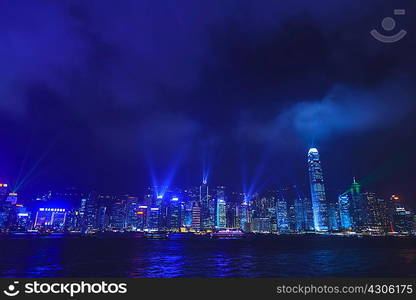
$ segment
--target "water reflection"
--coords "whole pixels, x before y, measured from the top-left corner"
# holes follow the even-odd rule
[[[381,277],[409,277],[416,276],[416,251],[413,245],[415,239],[393,239],[389,238],[361,239],[312,236],[308,237],[260,237],[238,240],[222,240],[178,235],[166,240],[149,240],[138,238],[115,238],[91,239],[60,237],[36,237],[2,238],[0,250],[0,276],[5,277]]]

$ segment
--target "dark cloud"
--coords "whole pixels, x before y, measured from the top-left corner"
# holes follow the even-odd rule
[[[155,165],[156,171],[165,174],[176,163],[177,184],[197,184],[203,169],[211,169],[210,178],[219,183],[240,186],[242,164],[247,164],[247,178],[264,176],[264,180],[275,177],[302,178],[304,152],[313,141],[324,149],[342,137],[345,149],[367,149],[355,135],[366,132],[368,145],[379,144],[379,131],[383,130],[412,146],[403,133],[402,124],[414,129],[410,116],[415,111],[412,85],[416,76],[416,63],[412,52],[416,45],[410,30],[416,27],[414,19],[407,16],[397,24],[409,30],[409,36],[398,45],[383,45],[372,39],[368,33],[398,5],[397,1],[354,3],[350,1],[315,1],[297,0],[284,3],[273,1],[223,1],[167,3],[148,1],[86,1],[2,2],[0,22],[0,117],[1,133],[8,142],[2,147],[1,176],[15,178],[27,148],[35,157],[53,141],[54,147],[39,167],[39,182],[53,181],[64,185],[69,181],[96,187],[112,185],[117,190],[129,190],[148,183],[149,159]],[[375,155],[369,152],[350,158],[358,164],[366,164],[365,156],[388,157],[393,153],[381,151]],[[399,4],[410,11],[415,5],[409,0]],[[332,183],[342,185],[349,170],[345,169],[343,177]],[[284,164],[276,157],[286,157]],[[33,159],[23,169],[30,169]],[[338,162],[327,159],[333,166]]]
[[[415,108],[415,96],[410,87],[404,81],[396,84],[375,90],[365,90],[336,84],[323,98],[316,101],[299,101],[277,114],[276,118],[266,121],[249,119],[240,123],[239,134],[245,136],[258,143],[267,143],[276,147],[287,145],[287,140],[281,138],[290,134],[296,134],[310,143],[321,141],[335,135],[352,132],[366,132],[377,129],[385,129],[397,125],[398,122],[411,115]]]

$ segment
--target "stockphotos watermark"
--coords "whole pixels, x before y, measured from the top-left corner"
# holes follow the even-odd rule
[[[108,283],[104,281],[94,283],[84,282],[86,281],[68,283],[62,282],[55,282],[51,283],[47,282],[41,282],[35,281],[19,284],[19,281],[15,281],[8,285],[7,289],[3,290],[3,294],[7,296],[12,297],[23,294],[57,294],[68,295],[72,297],[79,294],[127,294],[127,283]]]

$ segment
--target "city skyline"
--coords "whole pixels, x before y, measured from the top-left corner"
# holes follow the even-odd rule
[[[332,186],[326,191],[323,177],[322,164],[320,160],[320,156],[316,147],[311,147],[308,151],[308,157],[305,165],[308,169],[304,174],[304,180],[293,180],[292,183],[280,184],[275,183],[267,184],[260,184],[261,188],[253,189],[254,181],[247,185],[241,183],[237,185],[246,187],[244,189],[232,186],[233,192],[237,192],[249,196],[255,194],[263,193],[271,189],[282,190],[294,187],[300,187],[307,193],[312,193],[313,198],[312,188],[314,185],[310,182],[317,179],[314,176],[318,176],[318,185],[322,185],[324,198],[326,193],[332,194],[334,193],[339,194],[343,192],[348,192],[351,188],[345,188],[352,180],[354,184],[358,184],[356,181],[357,176],[351,174],[347,181],[341,186],[336,187]],[[20,194],[24,195],[26,199],[33,199],[40,195],[47,193],[50,190],[60,191],[73,189],[85,193],[90,191],[101,192],[99,193],[118,195],[141,194],[134,191],[121,191],[111,192],[102,187],[97,186],[88,188],[82,188],[76,185],[67,183],[57,186],[53,186],[47,182],[42,182],[34,192],[28,193],[18,185],[13,185],[12,180],[1,180],[1,186],[7,187],[12,193]],[[165,184],[151,184],[147,185],[142,183],[138,185],[142,191],[153,187],[157,196],[162,195],[171,188],[178,189],[184,189],[197,186],[200,189],[205,186],[205,190],[210,186],[230,186],[222,182],[215,182],[215,174],[206,170],[202,170],[200,179],[194,179],[192,183],[187,186],[170,184],[175,176],[180,177],[181,174],[176,174],[167,179],[162,177],[160,182]],[[360,186],[372,190],[377,190],[377,188],[373,188],[366,186],[368,180],[364,178],[360,183]],[[399,190],[393,189],[384,195],[401,194]],[[148,178],[153,183],[155,183],[154,174]],[[312,156],[316,154],[316,166],[311,162],[315,160]],[[409,205],[413,205],[412,198],[408,198]],[[317,175],[315,175],[312,169],[316,169]],[[329,174],[328,179],[334,177]],[[201,189],[198,193],[202,193]],[[322,202],[326,202],[325,198]]]
[[[216,278],[209,288],[214,297],[235,298],[240,292],[254,299],[265,293],[286,297],[279,290],[280,282],[299,290],[316,284],[331,289],[332,277],[351,279],[334,281],[334,297],[339,286],[368,294],[412,294],[414,286],[393,283],[416,277],[416,196],[415,181],[416,159],[416,55],[416,1],[290,0],[248,0],[168,1],[136,0],[40,1],[0,1],[0,254],[0,273],[7,285],[0,287],[0,294],[24,296],[31,280],[52,292],[91,282],[90,296],[101,296],[92,288],[127,281],[130,293],[150,291],[156,296],[162,290],[196,298],[187,281],[174,281],[167,289],[130,284],[130,278]],[[232,286],[220,278],[263,278],[254,285]]]
[[[75,189],[59,192],[51,192],[41,197],[25,201],[19,200],[18,194],[10,190],[9,184],[0,183],[0,230],[27,230],[89,233],[109,230],[124,231],[154,231],[207,232],[226,230],[239,230],[243,233],[277,233],[282,234],[308,232],[367,232],[371,234],[382,234],[399,232],[409,234],[415,231],[416,220],[408,204],[395,194],[387,199],[381,198],[373,192],[362,189],[354,176],[351,186],[346,192],[342,192],[334,199],[326,194],[325,183],[318,149],[314,147],[307,152],[307,169],[310,181],[309,192],[295,186],[290,189],[280,189],[263,192],[244,193],[228,191],[225,186],[210,186],[205,176],[200,186],[183,189],[171,187],[149,187],[144,196],[124,195],[107,195],[92,191],[85,194]],[[55,206],[60,202],[63,207]]]

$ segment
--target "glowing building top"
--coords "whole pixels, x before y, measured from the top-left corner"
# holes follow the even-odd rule
[[[308,154],[314,153],[318,153],[318,150],[315,148],[310,148]]]

